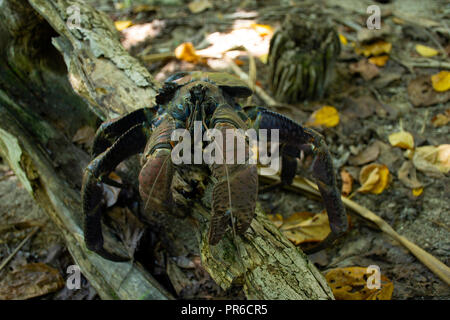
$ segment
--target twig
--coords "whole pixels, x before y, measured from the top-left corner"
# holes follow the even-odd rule
[[[403,236],[399,235],[387,222],[368,209],[345,197],[341,197],[344,204],[349,208],[363,217],[375,223],[380,229],[399,242],[406,248],[420,261],[447,284],[450,285],[450,268],[433,256]],[[317,185],[305,178],[296,177],[290,187],[296,191],[301,190],[315,195],[320,196]],[[278,181],[281,179],[277,176],[262,176],[265,178],[272,180]]]
[[[17,253],[32,236],[38,231],[40,227],[38,226],[36,227],[34,227],[34,228],[26,237],[14,250],[1,264],[0,267],[0,272],[9,262]]]

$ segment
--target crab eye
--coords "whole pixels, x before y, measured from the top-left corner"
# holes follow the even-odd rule
[[[181,112],[184,108],[185,107],[181,104],[178,104],[177,107]]]

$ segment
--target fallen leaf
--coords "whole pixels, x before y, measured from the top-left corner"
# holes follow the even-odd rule
[[[273,29],[271,26],[267,25],[253,23],[252,25],[251,23],[251,28],[255,30],[261,37],[267,36],[271,36],[273,33]]]
[[[363,167],[360,172],[359,180],[361,187],[356,191],[366,193],[380,194],[387,186],[389,182],[389,170],[386,165],[378,164],[370,164]]]
[[[257,58],[264,64],[267,64],[268,58],[268,53],[266,53],[261,55]]]
[[[376,141],[373,143],[364,150],[357,155],[358,156],[353,156],[349,157],[349,162],[351,165],[355,165],[357,166],[365,164],[371,162],[375,161],[378,157],[380,153],[380,146],[379,141]]]
[[[338,125],[339,123],[339,115],[337,109],[331,106],[323,106],[323,107],[315,111],[307,122],[306,124],[312,126],[317,126],[334,127]]]
[[[193,13],[199,13],[204,11],[208,9],[213,7],[212,3],[210,1],[206,0],[196,0],[194,1],[189,3],[188,6],[188,7],[192,14]]]
[[[132,25],[132,21],[130,20],[126,20],[122,21],[115,21],[114,24],[117,30],[120,31],[121,31],[131,26]]]
[[[441,165],[445,167],[443,168],[450,168],[450,144],[444,144],[438,146],[438,159]]]
[[[389,135],[388,139],[391,145],[395,147],[399,147],[405,149],[413,149],[414,147],[414,140],[413,135],[406,131],[401,131],[399,132],[393,133]]]
[[[339,35],[338,33],[339,39],[342,45],[344,45],[344,46],[348,44],[348,41],[345,36],[339,33]]]
[[[175,54],[176,58],[182,60],[193,63],[197,63],[202,61],[203,59],[198,55],[197,54],[195,49],[192,43],[188,42],[187,43],[183,43],[176,48],[175,50]]]
[[[6,277],[0,282],[0,300],[22,300],[41,296],[58,290],[64,287],[65,283],[63,278],[57,270],[43,263],[30,263],[20,267],[17,269],[8,273]]]
[[[422,183],[418,181],[415,168],[412,162],[410,161],[405,161],[400,168],[397,174],[400,181],[407,187],[415,190],[422,187]]]
[[[426,57],[431,57],[435,56],[439,53],[437,50],[430,47],[419,44],[418,43],[415,47],[416,50],[421,56]]]
[[[381,40],[371,44],[364,45],[360,47],[356,46],[355,51],[357,54],[361,54],[367,57],[372,56],[377,56],[382,54],[386,54],[390,52],[392,48],[392,44],[388,42],[384,41]]]
[[[431,77],[432,85],[435,91],[440,92],[444,92],[450,89],[450,72],[448,71],[442,71],[432,76]]]
[[[387,55],[380,55],[382,56],[373,57],[369,58],[368,61],[373,64],[379,67],[380,67],[384,66],[387,62],[389,58],[389,56]]]
[[[423,191],[423,187],[419,187],[421,188],[416,188],[412,190],[412,192],[413,196],[417,197],[421,195]]]
[[[342,195],[347,196],[351,193],[353,186],[353,180],[352,176],[349,172],[345,170],[341,170],[340,173],[340,174],[342,181],[342,192],[341,190]]]
[[[383,275],[380,276],[380,289],[369,289],[367,285],[369,278],[372,274],[368,272],[366,267],[347,267],[345,268],[338,268],[330,270],[326,273],[325,277],[332,290],[334,295],[337,300],[389,300],[391,299],[394,287],[393,283]]]
[[[84,126],[77,130],[71,141],[77,144],[82,144],[86,146],[89,150],[92,146],[94,141],[96,131],[95,130],[95,129],[89,126]]]
[[[441,177],[443,173],[444,174],[450,172],[450,144],[446,144],[438,146],[424,146],[416,148],[413,155],[412,160],[415,167],[419,170],[431,176]]]
[[[269,220],[278,228],[283,224],[283,218],[281,214],[271,214],[269,215],[268,216]]]
[[[107,184],[102,184],[103,192],[103,196],[106,201],[106,206],[109,207],[113,206],[117,201],[120,193],[121,189]],[[123,183],[121,179],[118,175],[113,172],[112,172],[107,176],[112,180],[121,183]]]
[[[354,74],[359,73],[363,78],[363,79],[367,81],[372,79],[379,75],[379,68],[375,65],[371,63],[369,63],[367,59],[363,59],[355,63],[350,64],[349,67],[350,73]]]
[[[450,109],[448,109],[443,113],[437,114],[437,115],[433,117],[431,121],[434,127],[444,126],[447,125],[450,121]]]
[[[446,91],[440,92],[436,91],[433,87],[431,78],[427,75],[424,75],[410,81],[408,85],[408,94],[412,104],[416,107],[430,106],[439,103],[444,103],[450,100],[450,91]],[[444,87],[439,81],[438,88]]]
[[[325,239],[331,231],[330,228],[327,214],[325,211],[315,214],[307,212],[299,212],[292,214],[289,218],[285,219],[279,229],[290,241],[297,245],[310,242],[319,242]]]

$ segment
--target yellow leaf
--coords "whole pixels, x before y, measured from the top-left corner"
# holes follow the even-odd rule
[[[442,71],[437,74],[431,76],[432,85],[435,91],[442,92],[444,92],[450,89],[450,72],[448,71]]]
[[[339,123],[339,115],[337,109],[331,106],[323,106],[323,107],[315,111],[311,116],[308,122],[307,121],[307,125],[314,126],[336,127]]]
[[[121,31],[131,26],[132,25],[132,21],[128,20],[123,20],[125,21],[116,21],[114,22],[115,26],[118,31]]]
[[[176,48],[175,50],[175,54],[176,58],[189,62],[196,63],[200,61],[201,61],[201,57],[197,55],[197,54],[193,45],[189,42],[185,43],[183,43]]]
[[[273,33],[273,29],[272,27],[268,25],[258,24],[253,23],[252,25],[251,23],[251,28],[253,28],[259,35],[263,37],[265,36],[272,35]]]
[[[414,139],[412,135],[408,132],[404,131],[394,133],[390,134],[388,138],[391,145],[395,147],[399,147],[405,149],[413,149],[414,147]]]
[[[418,43],[415,47],[416,50],[421,56],[426,57],[432,57],[438,54],[439,52],[436,50],[430,47],[419,44]]]
[[[268,53],[264,54],[258,57],[261,62],[265,64],[267,64],[268,58],[268,54],[266,54]]]
[[[368,61],[373,64],[380,67],[384,66],[387,62],[389,58],[389,56],[387,55],[380,55],[382,56],[373,57],[369,58]]]
[[[346,45],[347,45],[348,42],[345,36],[341,34],[339,34],[339,37],[341,44]]]
[[[331,231],[330,228],[327,214],[324,210],[323,212],[315,214],[307,212],[298,212],[293,214],[282,223],[280,230],[290,241],[297,245],[309,242],[319,242],[325,239]],[[274,219],[279,219],[279,217],[275,217]]]
[[[279,228],[283,223],[283,217],[279,214],[270,214],[272,215],[268,215],[269,220],[273,222],[276,227]]]
[[[372,44],[364,45],[361,47],[356,47],[354,51],[358,54],[362,54],[367,57],[372,56],[377,56],[382,54],[386,54],[390,52],[392,48],[392,44],[388,42],[384,41],[379,41]]]
[[[334,295],[337,300],[390,300],[391,298],[394,287],[392,282],[381,274],[380,277],[380,288],[369,289],[367,285],[370,277],[374,274],[370,272],[369,273],[368,268],[362,267],[348,267],[344,268],[338,268],[330,270],[326,273],[325,277],[332,290]]]
[[[389,169],[385,165],[379,164],[370,164],[365,166],[361,169],[359,179],[361,186],[357,191],[360,192],[367,193],[369,192],[375,194],[380,194],[387,186],[389,182]]]
[[[421,195],[423,191],[423,187],[418,188],[412,189],[412,194],[416,197],[420,196]]]

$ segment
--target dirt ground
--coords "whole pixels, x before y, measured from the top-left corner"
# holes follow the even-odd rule
[[[339,111],[340,121],[337,126],[329,128],[317,128],[325,137],[334,159],[340,186],[342,182],[339,173],[344,169],[354,177],[354,192],[360,185],[358,179],[361,168],[370,163],[384,164],[390,171],[390,183],[380,194],[356,193],[352,199],[380,216],[398,232],[446,264],[450,265],[450,177],[448,173],[439,175],[413,169],[423,189],[420,195],[413,195],[413,188],[399,178],[399,169],[409,160],[404,149],[391,146],[388,135],[403,130],[414,136],[414,147],[446,145],[450,143],[449,122],[437,125],[435,120],[440,114],[450,116],[449,92],[435,93],[424,84],[430,76],[449,68],[450,38],[450,8],[446,1],[420,1],[396,0],[375,2],[381,7],[382,39],[392,44],[387,63],[375,69],[365,66],[358,72],[353,71],[357,63],[366,59],[360,54],[356,53],[352,43],[360,44],[367,15],[366,7],[373,2],[352,0],[294,1],[257,1],[247,0],[209,1],[211,7],[198,13],[192,14],[186,5],[192,1],[168,0],[178,6],[161,5],[161,1],[134,1],[130,6],[128,2],[92,0],[86,2],[107,13],[115,21],[131,21],[134,25],[122,31],[122,41],[129,51],[143,62],[158,81],[175,71],[188,70],[229,70],[221,59],[210,59],[204,64],[192,63],[168,57],[161,59],[154,56],[171,53],[180,43],[191,42],[196,50],[208,48],[214,40],[209,36],[217,31],[218,47],[229,39],[222,36],[255,23],[278,28],[288,11],[302,18],[326,17],[347,41],[337,61],[335,76],[325,97],[319,101],[307,101],[288,107],[274,108],[301,123],[305,123],[314,111],[325,105],[333,106]],[[333,268],[378,265],[383,275],[394,283],[393,299],[450,299],[450,288],[406,249],[370,222],[349,211],[351,219],[351,230],[333,247],[309,256],[323,273]],[[27,235],[31,227],[39,223],[41,230],[25,244],[0,273],[0,282],[5,280],[8,274],[30,262],[44,262],[57,270],[63,278],[67,277],[66,269],[72,261],[55,226],[47,219],[44,210],[39,209],[4,163],[0,166],[0,261],[4,260]],[[286,190],[275,190],[258,196],[266,213],[288,216],[295,212],[307,211],[317,213],[324,209],[322,202]],[[43,299],[94,299],[99,297],[83,277],[82,290],[72,291],[64,287],[51,294],[43,295]],[[255,58],[258,85],[270,94],[267,65]],[[243,71],[249,73],[249,58],[242,46],[246,45],[237,41],[235,45],[241,53],[237,58]],[[423,58],[414,48],[418,44],[436,48],[440,54],[431,58]],[[268,39],[263,37],[260,42],[248,45],[247,50],[256,56],[261,48],[265,48]],[[357,161],[375,143],[380,151],[368,161]],[[254,94],[252,104],[264,105],[264,101]],[[438,67],[435,61],[446,62],[448,67]],[[310,177],[310,171],[304,170],[302,174]],[[369,69],[377,75],[365,73]]]

